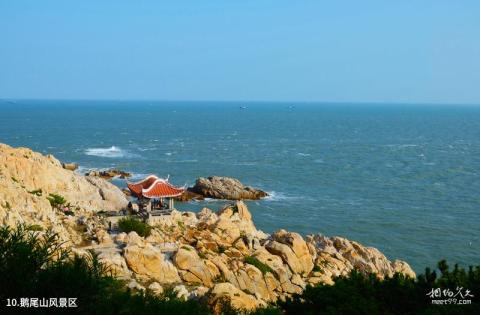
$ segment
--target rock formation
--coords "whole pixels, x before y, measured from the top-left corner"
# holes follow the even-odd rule
[[[256,200],[268,196],[266,192],[247,186],[244,186],[241,182],[234,178],[213,176],[206,178],[201,177],[197,179],[195,185],[187,190],[192,192],[204,196],[202,197],[220,199],[237,200],[247,199]]]
[[[132,290],[150,290],[160,295],[166,288],[172,288],[179,298],[206,298],[213,309],[218,311],[221,303],[227,299],[235,308],[250,310],[303,291],[307,286],[321,283],[332,284],[336,276],[346,275],[353,269],[368,273],[376,273],[381,279],[398,272],[414,278],[415,274],[406,262],[388,260],[379,250],[339,237],[327,237],[319,234],[303,237],[297,233],[281,230],[270,235],[256,229],[252,216],[244,202],[238,200],[216,212],[206,208],[197,213],[173,211],[170,215],[156,218],[151,234],[145,238],[134,232],[128,234],[107,230],[108,225],[96,211],[103,210],[119,210],[128,203],[120,190],[101,178],[89,176],[85,177],[63,168],[60,162],[52,156],[45,156],[24,148],[15,149],[0,143],[0,224],[14,225],[19,222],[38,225],[41,229],[52,228],[79,255],[93,248],[99,255],[99,259],[110,268],[115,275],[123,279]],[[230,180],[212,178],[205,181],[199,179],[199,183],[212,183],[207,185],[199,184],[198,187],[210,187],[204,191],[221,198],[243,199],[245,188],[234,181],[234,185],[216,183]],[[65,198],[70,209],[68,213],[50,203],[47,197],[57,193]],[[258,192],[251,196],[261,196]]]
[[[100,171],[96,170],[92,170],[86,173],[85,176],[98,177],[105,179],[111,179],[115,177],[118,177],[123,179],[131,177],[131,174],[127,172],[117,169],[109,169],[107,170],[102,170]]]
[[[101,210],[110,211],[117,211],[125,208],[128,202],[121,190],[110,183],[99,178],[85,177],[74,172],[63,168],[61,163],[51,155],[44,156],[26,148],[13,148],[4,144],[0,144],[0,224],[14,225],[18,223],[38,224],[43,229],[52,228],[66,239],[76,243],[82,241],[82,237],[78,231],[84,229],[79,227],[78,220],[89,225],[89,229],[92,233],[95,225],[91,219],[94,213]],[[48,199],[52,194],[57,195],[65,200],[63,207],[68,210],[67,215],[54,207]]]

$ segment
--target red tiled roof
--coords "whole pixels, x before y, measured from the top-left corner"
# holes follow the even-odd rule
[[[138,197],[142,196],[148,198],[174,197],[181,195],[185,189],[180,187],[176,187],[171,184],[165,179],[161,179],[154,175],[151,175],[136,183],[127,183],[128,187],[133,194]]]

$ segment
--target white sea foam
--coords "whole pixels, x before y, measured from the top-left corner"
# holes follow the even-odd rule
[[[418,147],[420,145],[416,144],[387,144],[389,145],[384,145],[384,147],[388,147],[398,149],[414,147]]]
[[[199,161],[196,159],[187,159],[183,160],[172,161],[170,162],[177,163],[196,163]]]
[[[127,151],[121,149],[121,148],[114,146],[112,146],[108,148],[89,148],[84,151],[86,155],[102,157],[111,158],[119,158],[131,156],[133,155],[127,152]]]
[[[257,165],[257,162],[237,162],[233,165],[240,166],[252,166]]]
[[[309,156],[312,154],[299,152],[296,154],[300,156],[306,156],[304,157]]]
[[[128,179],[129,181],[133,181],[133,182],[141,180],[145,178],[150,175],[152,174],[140,173],[131,173],[130,179],[129,177]]]
[[[294,200],[299,198],[301,197],[295,196],[287,196],[286,194],[279,192],[271,191],[267,191],[268,196],[263,199],[263,200],[270,201],[279,201]]]

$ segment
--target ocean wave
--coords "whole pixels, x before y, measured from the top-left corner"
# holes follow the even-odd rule
[[[169,162],[176,163],[196,163],[199,161],[196,159],[187,159],[183,160],[177,160],[171,161]]]
[[[86,155],[102,157],[111,158],[133,157],[134,155],[120,148],[115,146],[112,146],[108,148],[89,148],[84,151]]]
[[[416,147],[421,146],[417,144],[387,144],[389,145],[384,145],[384,147],[394,148],[399,149],[405,148]]]
[[[267,191],[268,196],[263,199],[263,200],[268,201],[278,201],[295,200],[300,198],[302,197],[296,196],[289,196],[283,193],[274,191]]]
[[[92,170],[92,168],[89,168],[79,165],[77,169],[75,171],[77,174],[84,175],[88,172]]]
[[[306,156],[304,157],[308,156],[311,156],[311,154],[307,153],[298,152],[297,155],[302,156]]]
[[[142,173],[131,173],[131,175],[128,179],[129,181],[133,181],[133,182],[141,180],[147,177],[148,176],[152,174]]]
[[[257,165],[257,162],[237,162],[233,164],[236,166],[252,166]]]

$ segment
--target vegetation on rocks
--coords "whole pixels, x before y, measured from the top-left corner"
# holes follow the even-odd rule
[[[445,261],[441,261],[438,265],[440,276],[434,271],[427,268],[424,275],[419,275],[417,279],[413,279],[400,274],[381,280],[373,274],[366,275],[354,270],[349,275],[336,278],[334,286],[321,284],[313,287],[307,287],[303,293],[295,295],[285,302],[280,302],[278,306],[287,314],[409,314],[480,314],[480,266],[470,267],[468,271],[456,266],[451,271]],[[431,297],[431,291],[444,292],[451,292],[455,297]],[[447,299],[452,304],[440,305],[432,304],[432,299]],[[471,304],[463,305],[455,305],[452,299],[460,300],[464,299],[471,300]],[[467,289],[469,293],[466,297]]]
[[[244,258],[244,262],[252,265],[259,269],[262,273],[262,274],[266,274],[267,272],[271,272],[273,275],[274,271],[269,266],[263,263],[256,258],[251,256],[247,256]]]
[[[216,211],[206,208],[196,213],[173,210],[169,216],[150,217],[146,223],[137,219],[125,218],[118,223],[122,233],[109,234],[109,221],[102,215],[96,215],[98,209],[104,209],[106,214],[123,209],[128,203],[122,191],[99,177],[82,176],[62,168],[60,162],[53,157],[32,152],[33,160],[20,157],[31,150],[23,148],[16,149],[0,144],[0,171],[5,175],[0,177],[0,222],[14,228],[20,221],[32,226],[20,228],[23,232],[8,229],[0,237],[0,289],[3,298],[41,295],[75,297],[91,306],[80,313],[177,313],[201,313],[227,311],[228,306],[259,314],[317,314],[358,313],[344,305],[359,305],[359,313],[388,313],[395,307],[412,314],[426,312],[434,313],[443,312],[442,306],[436,308],[423,300],[428,292],[418,284],[422,281],[405,261],[389,259],[377,249],[340,237],[330,237],[319,234],[304,236],[291,231],[279,230],[269,235],[257,229],[246,204],[240,201]],[[478,295],[477,269],[463,272],[458,267],[451,272],[441,263],[442,278],[451,280],[443,286],[455,291],[457,283],[472,292],[476,299]],[[467,313],[479,303],[475,299],[472,306],[459,306],[462,311]],[[424,275],[430,285],[437,285],[430,271]],[[43,190],[43,198],[31,194],[40,186]],[[169,299],[169,287],[176,291],[175,298]],[[69,248],[82,258],[74,256],[61,248]],[[22,186],[13,182],[9,176],[14,176]],[[95,255],[87,251],[86,247],[95,249]],[[59,235],[53,237],[47,227]],[[138,294],[127,292],[126,286]],[[61,192],[62,196],[48,194]]]
[[[437,265],[441,276],[427,268],[425,274],[414,279],[398,274],[381,280],[373,274],[364,274],[354,270],[349,275],[336,278],[334,285],[319,284],[315,286],[310,286],[301,294],[295,294],[286,300],[250,311],[232,308],[227,299],[221,301],[219,310],[209,308],[206,300],[185,300],[177,298],[172,290],[165,290],[164,294],[155,295],[150,290],[133,292],[125,287],[125,283],[116,279],[93,251],[81,257],[76,255],[63,248],[56,234],[49,231],[42,233],[33,233],[31,227],[20,225],[13,229],[5,226],[0,228],[0,300],[26,297],[75,297],[78,308],[70,308],[70,312],[86,314],[210,314],[214,312],[222,314],[250,314],[254,315],[283,314],[478,314],[480,310],[480,266],[466,270],[456,266],[451,271],[444,260]],[[472,300],[471,305],[433,305],[428,293],[437,288],[441,290],[451,290],[455,293],[461,288],[464,298]],[[256,259],[246,258],[251,263],[255,263]],[[40,313],[49,309],[37,309]],[[0,307],[7,307],[3,303]]]
[[[211,314],[206,306],[196,301],[185,301],[177,299],[173,294],[156,296],[149,292],[133,294],[130,290],[126,289],[124,283],[111,276],[108,269],[99,261],[97,256],[92,251],[84,257],[72,256],[70,252],[62,248],[57,235],[49,231],[42,235],[28,231],[28,227],[20,225],[15,229],[0,227],[0,299],[2,303],[0,307],[0,313],[6,314],[5,305],[6,298],[19,300],[23,297],[42,298],[64,297],[76,298],[77,308],[69,308],[67,313],[88,314],[201,314]],[[57,310],[49,308],[38,308],[35,313],[48,313]],[[20,308],[14,309],[10,307],[7,312],[11,313],[22,312]]]
[[[128,217],[119,220],[118,225],[119,229],[123,232],[128,233],[132,231],[134,231],[140,236],[144,237],[148,237],[151,233],[152,227],[149,225],[136,218]]]
[[[47,198],[53,208],[57,208],[67,203],[66,199],[63,196],[56,194],[51,193]]]
[[[29,193],[37,196],[42,196],[42,189],[34,189],[36,190],[29,191]]]

